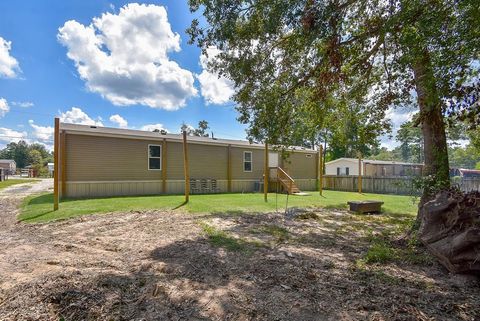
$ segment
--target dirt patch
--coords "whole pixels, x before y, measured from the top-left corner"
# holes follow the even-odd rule
[[[88,216],[67,221],[48,224],[16,224],[10,228],[0,230],[0,320],[59,320],[62,316],[66,320],[475,320],[480,318],[478,299],[480,288],[473,280],[466,287],[433,261],[413,262],[398,260],[369,265],[360,263],[371,246],[372,237],[388,234],[399,225],[398,218],[357,216],[344,211],[326,210],[297,219],[274,213],[245,215],[195,215],[164,211],[130,212]],[[10,215],[15,215],[16,208],[6,205]]]

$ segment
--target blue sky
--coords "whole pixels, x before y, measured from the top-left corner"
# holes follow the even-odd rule
[[[206,70],[206,56],[200,65],[200,49],[187,43],[188,39],[185,32],[193,17],[188,8],[187,1],[149,1],[150,6],[127,5],[125,1],[78,1],[43,1],[31,0],[27,1],[0,1],[0,146],[18,137],[51,145],[51,128],[54,116],[59,116],[65,121],[81,123],[96,123],[111,127],[143,128],[147,125],[160,124],[169,131],[177,132],[182,121],[195,126],[202,119],[207,120],[216,136],[241,139],[245,137],[245,127],[237,122],[233,103],[227,99],[233,89],[227,79],[220,79]],[[99,18],[95,26],[90,25],[95,17]],[[156,37],[157,41],[148,41]]]

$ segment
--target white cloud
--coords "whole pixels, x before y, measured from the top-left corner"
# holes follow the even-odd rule
[[[14,101],[10,103],[14,106],[23,107],[21,108],[26,108],[33,107],[35,103],[27,101],[23,102],[20,102]]]
[[[113,123],[115,123],[118,127],[123,128],[127,128],[128,126],[128,122],[124,118],[117,114],[110,116],[109,120]]]
[[[389,108],[385,114],[385,118],[390,120],[392,124],[392,132],[388,135],[384,135],[380,138],[381,142],[381,147],[385,147],[390,150],[395,148],[399,146],[399,142],[395,138],[399,128],[404,123],[412,119],[413,116],[416,112],[416,110],[412,110],[408,108]]]
[[[203,54],[200,57],[200,65],[202,66],[203,70],[201,74],[197,75],[197,79],[199,80],[201,88],[201,93],[205,100],[207,104],[223,104],[229,101],[234,93],[233,82],[227,78],[221,77],[216,73],[208,71],[208,64],[214,60],[216,56],[220,53],[220,50],[212,47],[207,49],[207,55]]]
[[[6,41],[4,38],[0,37],[0,77],[13,78],[17,76],[20,70],[18,62],[14,57],[10,55],[11,45],[11,41]]]
[[[53,140],[51,143],[48,143],[40,141],[34,141],[33,140],[32,145],[33,143],[43,145],[49,152],[53,152],[54,150]]]
[[[9,112],[10,108],[6,99],[4,98],[0,98],[0,118],[3,117]]]
[[[8,143],[13,142],[18,142],[21,140],[26,140],[27,136],[27,134],[24,130],[24,132],[20,132],[7,128],[0,127],[0,141]]]
[[[83,112],[81,108],[76,107],[72,107],[71,110],[64,113],[61,113],[60,118],[60,122],[85,125],[103,126],[103,123],[99,120],[97,120],[97,121],[93,119],[84,112]]]
[[[139,104],[169,110],[175,110],[185,105],[188,98],[196,95],[197,91],[194,85],[194,78],[191,72],[180,67],[176,62],[169,59],[168,52],[180,52],[180,36],[172,31],[165,8],[161,6],[130,3],[121,8],[118,14],[110,13],[105,13],[93,19],[91,25],[85,26],[74,20],[67,21],[63,27],[59,28],[58,40],[68,48],[67,56],[73,60],[82,79],[86,81],[87,88],[93,92],[97,92],[116,105],[128,105]]]
[[[34,120],[29,120],[29,123],[33,130],[32,135],[37,139],[41,141],[51,141],[53,138],[54,131],[54,127],[48,126],[41,126],[34,124]]]
[[[156,129],[161,130],[166,130],[164,131],[169,132],[164,126],[164,125],[159,123],[157,124],[148,124],[141,127],[140,130],[147,131],[151,131],[149,132],[156,130]]]

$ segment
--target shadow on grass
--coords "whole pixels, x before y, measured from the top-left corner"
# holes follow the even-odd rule
[[[53,212],[55,211],[51,210],[47,210],[42,212],[41,212],[35,215],[26,217],[24,218],[19,218],[19,221],[26,222],[28,222],[37,219]]]
[[[53,193],[47,193],[49,194],[44,194],[36,196],[29,198],[27,202],[26,201],[26,205],[33,205],[52,204],[53,207]],[[69,202],[78,201],[78,199],[73,199],[63,198],[61,199],[60,200],[60,204]]]
[[[53,193],[48,193],[50,194],[44,194],[30,198],[27,202],[27,205],[35,205],[46,204],[48,203],[53,204]]]
[[[180,208],[185,206],[185,205],[189,202],[186,201],[182,202],[182,203],[178,205],[173,208],[172,209],[172,210],[176,210]]]

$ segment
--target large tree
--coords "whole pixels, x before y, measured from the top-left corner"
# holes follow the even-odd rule
[[[396,139],[400,144],[399,148],[401,155],[403,161],[408,162],[423,163],[423,142],[421,129],[417,126],[414,125],[414,121],[408,121],[402,124],[397,132]]]
[[[23,168],[29,165],[38,165],[45,166],[47,162],[53,162],[53,157],[51,152],[47,151],[44,145],[36,143],[29,144],[22,140],[18,142],[12,142],[8,144],[4,149],[0,150],[0,159],[12,159],[16,161],[17,168]]]
[[[29,153],[29,145],[24,141],[22,140],[17,143],[13,142],[9,143],[5,148],[0,151],[0,158],[5,159],[11,159],[15,160],[17,168],[22,168],[29,165],[29,161],[28,157]]]
[[[315,148],[316,146],[323,145],[325,155],[327,160],[335,159],[341,157],[357,157],[359,151],[365,156],[371,155],[372,151],[379,147],[379,136],[387,130],[389,126],[388,122],[372,122],[368,110],[354,102],[348,103],[344,101],[337,101],[335,109],[327,108],[317,101],[308,101],[312,98],[301,94],[296,101],[295,111],[296,115],[292,117],[290,123],[286,121],[286,125],[282,130],[285,135],[289,139],[288,143],[297,146],[303,146],[309,148]],[[313,120],[311,116],[313,112],[319,114]]]
[[[202,11],[204,20],[194,20],[189,30],[192,43],[196,42],[205,52],[208,47],[216,47],[222,51],[209,66],[234,82],[236,90],[234,98],[238,105],[239,120],[250,125],[249,132],[252,137],[278,143],[288,143],[291,133],[287,130],[299,114],[297,101],[299,93],[308,89],[313,101],[306,121],[314,124],[322,121],[317,106],[335,111],[342,107],[342,102],[352,102],[368,111],[369,123],[380,123],[387,109],[399,104],[416,104],[419,109],[418,124],[422,130],[426,174],[431,175],[440,187],[449,185],[449,170],[445,124],[445,114],[447,107],[453,116],[458,114],[458,102],[467,96],[461,110],[472,106],[470,89],[459,90],[470,83],[478,65],[473,62],[479,58],[480,32],[478,0],[323,0],[190,0],[191,11]]]
[[[184,122],[182,124],[180,128],[180,132],[184,132],[184,131],[188,134],[186,135],[192,136],[209,137],[208,130],[210,128],[208,124],[208,121],[204,120],[202,120],[198,122],[198,126],[196,129],[189,125]]]

